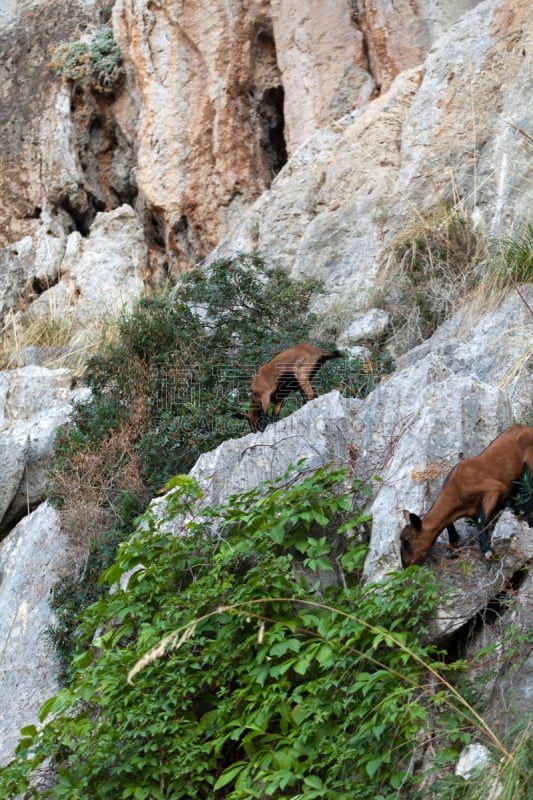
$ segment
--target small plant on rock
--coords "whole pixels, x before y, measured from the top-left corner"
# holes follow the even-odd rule
[[[106,25],[98,29],[90,44],[80,41],[59,44],[52,50],[51,59],[48,66],[65,82],[74,82],[85,78],[89,78],[94,88],[99,92],[110,93],[116,89],[123,75],[122,60],[120,49],[113,37],[112,29]]]

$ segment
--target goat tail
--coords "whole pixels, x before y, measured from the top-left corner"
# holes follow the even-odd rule
[[[343,358],[344,354],[340,351],[337,349],[330,353],[322,355],[319,360],[319,363],[322,364],[326,361],[332,359]]]

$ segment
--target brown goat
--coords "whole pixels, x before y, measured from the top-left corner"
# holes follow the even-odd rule
[[[423,563],[440,533],[447,528],[450,546],[455,548],[459,538],[453,523],[462,517],[476,519],[479,532],[479,544],[486,559],[492,557],[491,540],[491,528],[495,521],[495,515],[506,506],[516,488],[512,485],[525,471],[533,472],[533,428],[515,424],[501,434],[478,455],[459,462],[449,473],[437,498],[428,512],[421,518],[404,510],[404,516],[407,523],[400,532],[400,553],[403,567]],[[515,512],[522,509],[511,507]]]
[[[342,357],[342,353],[336,350],[330,353],[324,353],[317,347],[308,343],[303,343],[294,346],[280,353],[267,363],[261,366],[251,382],[251,399],[249,411],[245,414],[234,414],[238,418],[247,418],[252,431],[264,431],[269,422],[268,415],[270,404],[274,404],[272,422],[278,421],[283,402],[290,393],[299,390],[305,401],[312,400],[315,396],[310,382],[322,364],[327,360]]]

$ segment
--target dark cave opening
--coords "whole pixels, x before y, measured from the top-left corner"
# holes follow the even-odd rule
[[[443,647],[445,663],[453,663],[462,659],[466,656],[470,644],[475,637],[484,627],[496,624],[508,609],[511,600],[515,593],[525,581],[528,573],[527,568],[522,568],[513,574],[504,590],[498,592],[478,611],[459,628],[450,638]]]
[[[287,161],[287,151],[285,137],[284,93],[279,66],[277,60],[276,47],[272,29],[269,24],[265,24],[256,32],[253,48],[254,54],[252,83],[250,93],[255,120],[256,134],[259,152],[266,178],[271,180],[280,171]]]
[[[144,229],[148,244],[150,247],[164,252],[166,249],[166,226],[163,218],[154,211],[144,207],[143,216]]]
[[[284,100],[284,86],[278,85],[266,89],[263,93],[257,110],[260,124],[260,145],[265,155],[268,166],[273,177],[280,171],[287,161],[287,152],[284,131],[284,114],[283,110]]]
[[[93,196],[88,193],[82,193],[82,201],[79,203],[73,203],[70,198],[66,197],[57,205],[57,210],[65,213],[69,219],[70,224],[66,226],[68,232],[76,231],[80,233],[83,237],[87,237],[90,233],[91,226],[97,212],[106,210],[105,204],[96,200]]]

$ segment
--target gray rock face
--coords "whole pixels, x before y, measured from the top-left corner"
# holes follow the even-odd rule
[[[68,333],[70,350],[75,350],[94,343],[102,326],[110,321],[145,293],[143,274],[146,265],[147,251],[142,228],[131,206],[124,205],[112,211],[96,215],[89,237],[73,231],[67,238],[41,235],[26,238],[0,252],[4,259],[4,267],[17,279],[8,291],[0,292],[0,313],[22,331],[36,321],[62,322]],[[14,312],[16,298],[26,292],[25,311]],[[39,286],[39,291],[28,291],[27,286]],[[38,360],[38,352],[33,356]]]
[[[68,421],[72,402],[82,400],[88,396],[88,390],[83,388],[74,390],[70,389],[71,373],[66,369],[52,371],[43,367],[30,366],[16,370],[6,371],[0,374],[0,418],[3,429],[0,433],[0,473],[2,477],[2,493],[0,505],[0,531],[6,532],[14,520],[18,520],[45,499],[50,483],[49,472],[57,428]]]
[[[338,392],[333,392],[310,401],[293,414],[268,427],[263,434],[251,434],[222,443],[216,450],[201,455],[190,473],[202,486],[205,504],[217,504],[230,494],[243,491],[255,486],[260,482],[277,479],[301,459],[305,459],[305,467],[312,471],[329,464],[336,467],[347,466],[349,459],[349,446],[352,439],[360,401],[343,398]]]
[[[20,522],[7,539],[0,542],[0,640],[2,644],[2,657],[0,661],[0,681],[2,700],[0,707],[0,724],[2,732],[0,739],[0,764],[8,763],[14,752],[21,727],[36,723],[38,710],[44,701],[58,690],[57,674],[58,666],[44,633],[52,621],[49,599],[50,590],[58,579],[66,542],[59,529],[57,513],[46,504],[42,504],[37,510]]]

